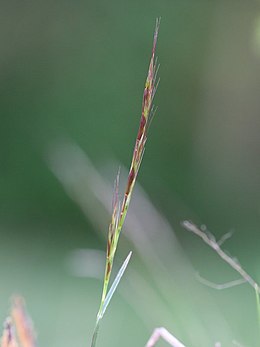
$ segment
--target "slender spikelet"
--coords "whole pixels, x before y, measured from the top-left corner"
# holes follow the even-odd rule
[[[12,310],[11,313],[12,317],[16,330],[20,345],[23,347],[36,347],[36,342],[35,333],[33,327],[32,321],[25,309],[25,305],[24,300],[20,297],[15,297],[13,300]]]
[[[122,206],[119,224],[120,232],[124,222],[127,212],[133,189],[135,183],[142,159],[144,152],[146,142],[147,138],[147,133],[151,118],[153,115],[153,109],[152,105],[157,85],[156,77],[157,75],[157,63],[155,57],[155,53],[157,41],[160,20],[156,19],[156,24],[153,43],[152,54],[151,58],[143,96],[142,107],[142,111],[140,123],[136,140],[131,164],[129,172],[128,180],[123,201]]]
[[[113,208],[112,217],[109,227],[107,244],[106,259],[106,266],[104,280],[104,286],[105,290],[103,290],[100,309],[101,308],[102,309],[106,296],[108,286],[111,272],[112,271],[113,261],[116,248],[114,242],[116,233],[117,233],[120,214],[120,210],[119,189],[119,176],[120,172],[118,172],[115,182],[114,193],[112,208]]]
[[[140,123],[136,139],[131,163],[127,182],[123,200],[121,205],[119,198],[119,172],[118,174],[115,183],[114,195],[112,207],[112,219],[109,227],[107,244],[106,261],[103,288],[100,307],[97,316],[96,325],[92,340],[91,346],[94,347],[96,340],[99,322],[103,315],[104,311],[104,306],[107,307],[108,303],[112,296],[107,295],[108,288],[113,265],[114,258],[120,234],[127,214],[133,190],[144,153],[148,128],[155,111],[152,105],[154,96],[158,85],[157,78],[158,67],[155,55],[160,20],[157,18],[153,41],[152,54],[150,62],[143,95],[142,106],[142,111]],[[121,276],[117,277],[118,282],[115,284],[117,285],[125,269],[130,258],[129,254],[121,269],[122,271]]]
[[[18,346],[14,332],[14,328],[13,325],[12,320],[9,316],[4,323],[4,327],[3,334],[1,340],[1,347],[18,347]]]

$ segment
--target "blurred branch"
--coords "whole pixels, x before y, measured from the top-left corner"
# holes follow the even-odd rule
[[[208,280],[204,278],[198,273],[195,275],[199,282],[209,287],[214,289],[221,290],[233,287],[239,285],[240,285],[247,282],[244,278],[239,279],[227,282],[220,284],[215,283]]]
[[[220,246],[223,245],[226,240],[232,237],[232,236],[234,232],[232,231],[228,231],[230,232],[226,233],[222,236],[218,242],[219,247]]]
[[[160,327],[155,329],[152,334],[146,345],[146,347],[154,347],[154,346],[159,339],[161,338],[163,339],[172,346],[175,347],[185,347],[185,345],[184,345],[166,329],[164,327]]]
[[[219,244],[215,239],[214,236],[208,235],[194,224],[191,222],[187,221],[183,221],[182,226],[187,230],[193,233],[198,236],[216,252],[220,257],[236,271],[240,274],[243,279],[247,282],[255,289],[258,294],[260,294],[260,288],[258,284],[253,279],[242,267],[236,260],[225,253],[221,248]]]
[[[154,347],[155,345],[158,341],[161,338],[171,345],[173,347],[187,347],[184,345],[175,337],[166,329],[163,327],[159,327],[161,328],[156,328],[153,332],[147,343],[145,347]],[[215,345],[215,347],[221,347],[221,343],[220,342],[216,342]],[[236,345],[239,346],[241,345]]]

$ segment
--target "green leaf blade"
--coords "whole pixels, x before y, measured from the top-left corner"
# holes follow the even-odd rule
[[[104,302],[100,315],[100,319],[102,318],[107,308],[120,281],[127,267],[131,257],[132,253],[132,251],[130,251],[127,257],[123,263],[116,276],[109,290]]]

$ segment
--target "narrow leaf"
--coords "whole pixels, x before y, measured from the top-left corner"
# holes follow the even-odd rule
[[[121,267],[116,276],[114,281],[109,290],[104,302],[100,316],[100,318],[102,318],[112,297],[123,275],[126,269],[131,257],[132,253],[132,250],[128,255]]]

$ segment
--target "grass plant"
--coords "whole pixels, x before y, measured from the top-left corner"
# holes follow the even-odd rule
[[[100,322],[116,288],[130,259],[131,254],[130,252],[114,281],[109,292],[108,291],[109,284],[113,266],[114,258],[116,251],[120,234],[122,230],[128,210],[136,180],[143,156],[147,139],[147,133],[150,123],[155,111],[153,107],[153,99],[158,85],[157,76],[158,67],[156,63],[155,53],[158,35],[160,20],[157,19],[154,33],[152,53],[147,76],[143,95],[141,116],[140,123],[136,139],[131,163],[123,200],[121,204],[119,197],[119,171],[115,181],[114,196],[112,206],[113,209],[111,222],[109,226],[107,242],[106,261],[102,293],[100,307],[97,316],[96,323],[92,340],[91,347],[95,346]]]

